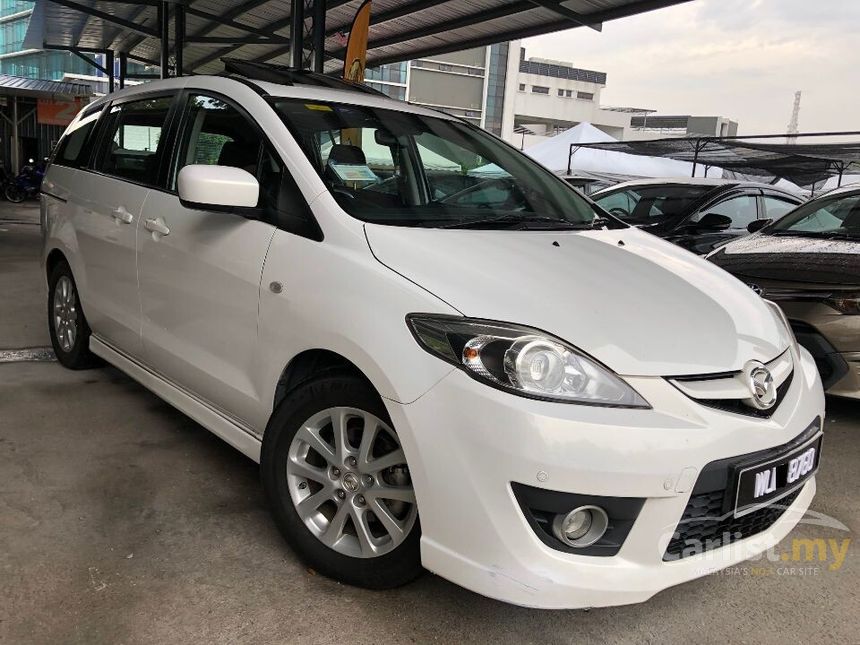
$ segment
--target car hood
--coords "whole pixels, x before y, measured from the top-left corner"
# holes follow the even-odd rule
[[[429,229],[366,224],[365,229],[370,249],[380,262],[444,300],[466,316],[523,324],[549,332],[567,341],[623,375],[659,376],[703,374],[740,370],[751,358],[767,362],[785,350],[791,340],[775,314],[747,287],[707,261],[655,237],[632,228],[600,231],[494,231]]]
[[[860,242],[845,240],[826,240],[797,236],[780,236],[756,234],[727,244],[708,258],[715,263],[739,278],[798,283],[833,284],[843,286],[860,285]]]

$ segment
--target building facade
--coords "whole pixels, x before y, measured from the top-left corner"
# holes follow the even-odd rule
[[[502,50],[501,46],[486,47],[367,69],[365,81],[373,87],[394,98],[442,110],[465,119],[482,127],[486,127],[490,52]],[[493,109],[496,104],[491,100],[492,117],[499,121],[497,134],[501,132],[501,121],[498,117],[499,110]],[[494,71],[492,75],[495,88],[494,99],[498,96],[498,72]],[[493,62],[500,60],[497,52]],[[504,97],[504,86],[500,94]]]
[[[641,114],[632,116],[629,130],[626,135],[626,140],[642,140],[673,137],[691,137],[702,136],[721,137],[737,135],[738,123],[725,117],[717,116],[709,116]]]
[[[32,13],[34,2],[21,0],[0,0],[0,73],[33,79],[50,80],[62,80],[66,73],[83,74],[92,74],[93,68],[84,61],[68,52],[23,49],[23,43]]]
[[[527,147],[584,122],[588,122],[617,139],[632,137],[631,119],[654,111],[641,109],[605,107],[601,105],[601,93],[607,82],[607,73],[577,68],[568,62],[528,57],[519,40],[492,46],[367,69],[366,82],[392,97],[439,109],[475,123],[518,147]]]
[[[0,74],[5,74],[32,79],[85,83],[92,87],[97,96],[108,92],[108,78],[106,74],[80,57],[70,52],[33,49],[24,49],[23,44],[33,9],[34,2],[27,0],[0,0]],[[128,74],[142,74],[146,72],[145,66],[129,61],[127,69]],[[106,65],[106,57],[102,54],[87,54],[91,59],[102,67]],[[119,77],[119,60],[114,62],[114,76]]]

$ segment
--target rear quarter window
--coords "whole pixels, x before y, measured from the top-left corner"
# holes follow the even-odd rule
[[[93,130],[101,113],[101,109],[97,109],[85,115],[66,132],[57,147],[52,163],[57,165],[77,168],[84,164],[88,157],[91,147]]]

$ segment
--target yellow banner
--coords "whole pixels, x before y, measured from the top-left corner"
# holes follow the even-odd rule
[[[358,9],[350,30],[344,60],[344,79],[359,83],[363,83],[367,54],[368,38],[371,10],[371,0],[366,0]],[[341,143],[361,147],[361,129],[351,128],[341,130]]]
[[[349,33],[344,64],[344,70],[343,75],[344,79],[356,82],[363,82],[367,55],[368,38],[371,10],[371,0],[366,0],[358,9]]]

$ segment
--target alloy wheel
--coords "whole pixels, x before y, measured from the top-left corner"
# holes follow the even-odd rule
[[[55,334],[61,349],[65,352],[71,352],[75,344],[78,332],[77,300],[74,285],[68,276],[62,275],[58,280],[55,286],[53,301],[53,321]]]
[[[313,535],[336,552],[355,558],[371,558],[381,556],[397,548],[409,536],[417,517],[417,505],[403,450],[395,432],[387,423],[366,411],[349,407],[334,407],[319,412],[302,424],[291,442],[286,469],[288,489],[298,515]]]

